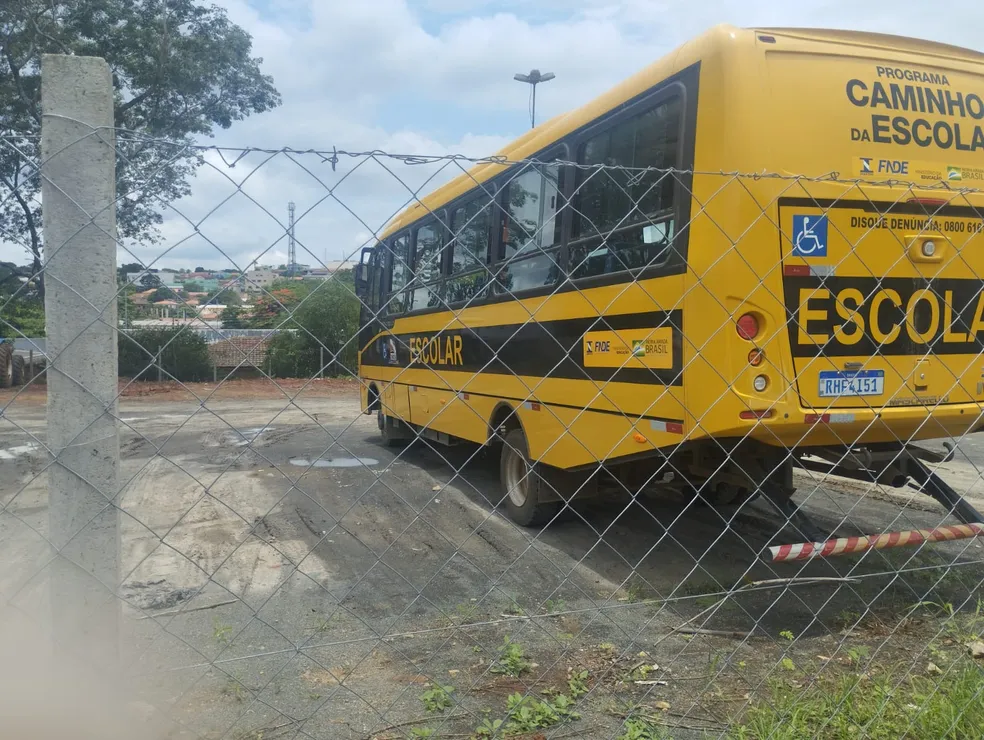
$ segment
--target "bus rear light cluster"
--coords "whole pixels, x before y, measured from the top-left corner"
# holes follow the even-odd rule
[[[736,325],[738,335],[745,340],[752,341],[758,336],[760,328],[758,319],[753,313],[746,313],[737,320]]]

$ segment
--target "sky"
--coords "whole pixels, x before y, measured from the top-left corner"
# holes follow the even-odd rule
[[[537,120],[575,108],[715,24],[844,28],[914,36],[983,50],[984,5],[977,0],[873,2],[869,0],[484,0],[216,0],[253,37],[254,49],[284,98],[282,106],[218,132],[206,143],[233,148],[364,151],[419,155],[488,156],[528,129],[528,87],[513,80],[513,74],[535,68],[556,73],[556,79],[538,88]],[[118,259],[162,268],[207,267],[223,268],[285,263],[287,202],[297,202],[298,261],[315,266],[323,261],[349,258],[411,199],[461,171],[462,164],[410,165],[380,155],[372,159],[342,157],[333,172],[330,162],[315,154],[239,154],[210,152],[193,183],[192,194],[166,210],[161,242],[147,248],[125,243]],[[23,249],[0,244],[0,259],[27,262]]]

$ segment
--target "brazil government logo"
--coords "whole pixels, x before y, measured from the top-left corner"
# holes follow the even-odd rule
[[[958,181],[962,180],[962,172],[960,167],[952,166],[947,166],[947,181]]]
[[[632,345],[632,357],[643,357],[646,355],[645,340],[633,340]]]

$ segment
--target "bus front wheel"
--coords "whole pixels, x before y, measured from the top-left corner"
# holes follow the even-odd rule
[[[560,501],[543,501],[542,489],[544,482],[537,471],[537,466],[530,462],[527,443],[523,429],[513,429],[506,433],[501,446],[500,467],[500,481],[503,493],[502,502],[509,518],[520,526],[541,526],[550,521],[559,509]]]

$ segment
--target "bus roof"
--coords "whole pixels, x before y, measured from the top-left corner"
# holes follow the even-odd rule
[[[709,59],[726,44],[732,47],[737,45],[750,47],[756,44],[756,34],[768,34],[804,40],[871,48],[902,50],[925,55],[975,62],[984,61],[984,54],[957,46],[886,34],[829,29],[763,27],[742,29],[722,23],[689,41],[579,108],[554,117],[518,137],[494,155],[508,162],[521,161],[547,149],[554,143],[653,87],[663,80],[701,60]],[[383,230],[380,238],[386,238],[436,210],[501,172],[507,165],[488,162],[478,164],[408,207],[392,219]]]

